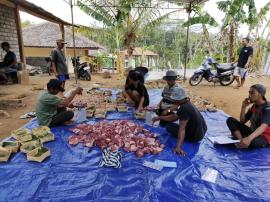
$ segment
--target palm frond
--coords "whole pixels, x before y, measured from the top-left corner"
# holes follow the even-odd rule
[[[226,1],[221,1],[217,2],[218,9],[224,12],[227,12],[229,7],[230,7],[231,3],[232,2],[228,0]]]
[[[190,18],[189,25],[202,24],[206,25],[206,24],[216,27],[218,26],[218,24],[212,16],[211,16],[207,13],[201,16],[198,16]],[[188,25],[188,22],[186,22],[188,21],[184,22],[182,26],[185,27],[189,26]]]
[[[77,5],[78,3],[79,8],[84,12],[92,17],[98,21],[102,22],[103,23],[107,26],[112,26],[114,22],[115,21],[114,16],[111,16],[108,11],[96,4],[96,1],[91,1],[91,4],[93,7],[86,5],[85,1],[78,0]]]
[[[262,8],[261,8],[257,16],[257,23],[262,23],[263,20],[266,20],[266,16],[270,9],[270,2],[269,2]]]

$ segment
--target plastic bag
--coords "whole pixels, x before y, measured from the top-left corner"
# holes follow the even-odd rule
[[[74,113],[73,122],[77,123],[81,123],[87,120],[86,111],[86,109],[84,108],[76,108],[75,112]]]

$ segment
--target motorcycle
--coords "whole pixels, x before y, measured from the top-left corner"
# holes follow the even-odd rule
[[[77,59],[72,58],[72,62],[74,69],[75,73],[76,73],[78,78],[81,79],[88,80],[86,81],[91,81],[91,77],[90,68],[87,63],[87,62],[80,63],[80,58],[78,57],[75,58]]]
[[[234,72],[235,66],[229,63],[220,64],[216,62],[213,58],[209,57],[207,58],[206,58],[204,62],[194,73],[189,80],[189,84],[192,86],[196,86],[200,84],[203,78],[204,78],[209,82],[213,82],[214,84],[218,82],[223,86],[228,86],[233,83],[235,78],[234,78],[233,74]],[[211,71],[212,64],[214,66],[215,70],[216,71]]]

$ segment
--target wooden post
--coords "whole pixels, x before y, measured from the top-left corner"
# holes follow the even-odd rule
[[[16,6],[15,10],[14,8],[15,13],[15,17],[16,27],[17,31],[18,41],[20,56],[20,61],[25,64],[24,49],[23,41],[22,32],[21,26],[20,17],[18,6]]]
[[[59,24],[60,29],[62,38],[65,42],[65,31],[64,24]],[[67,61],[66,61],[68,69],[69,69],[68,65],[69,65],[67,54],[67,49],[66,44],[63,49],[64,54]]]
[[[188,61],[189,46],[188,48],[189,40],[189,36],[190,20],[191,8],[192,4],[190,2],[189,7],[187,11],[188,11],[188,15],[187,28],[186,39],[185,50],[186,48],[185,52],[185,56],[184,71],[184,83],[186,79],[186,72]]]
[[[70,0],[71,17],[72,21],[72,30],[73,46],[73,56],[76,62],[76,49],[75,38],[74,23],[73,8],[73,4],[72,0]],[[75,68],[75,82],[77,85],[78,81],[78,75],[77,68]],[[76,67],[76,63],[75,61],[75,65]]]
[[[16,27],[17,31],[18,41],[20,55],[20,59],[22,67],[22,71],[18,71],[17,75],[19,83],[24,84],[29,84],[29,75],[27,70],[26,69],[26,62],[24,52],[24,47],[22,33],[20,17],[19,10],[18,6],[16,6],[14,10],[15,16]]]

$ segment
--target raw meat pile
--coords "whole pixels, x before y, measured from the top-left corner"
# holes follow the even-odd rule
[[[94,146],[98,146],[99,148],[104,149],[110,147],[112,151],[116,151],[121,148],[128,152],[135,152],[138,157],[141,157],[146,154],[157,154],[161,152],[165,146],[164,144],[160,144],[159,140],[156,139],[156,135],[150,132],[132,121],[124,120],[118,120],[110,122],[106,121],[102,121],[93,125],[81,124],[70,130],[76,134],[71,136],[68,139],[68,143],[71,145],[78,145],[76,144],[81,143],[85,146],[90,148]]]
[[[87,94],[80,95],[76,95],[72,102],[74,106],[79,106],[88,107],[94,105],[101,105],[103,104],[112,102],[111,96],[112,94],[113,93],[109,90],[91,90],[87,92]]]

